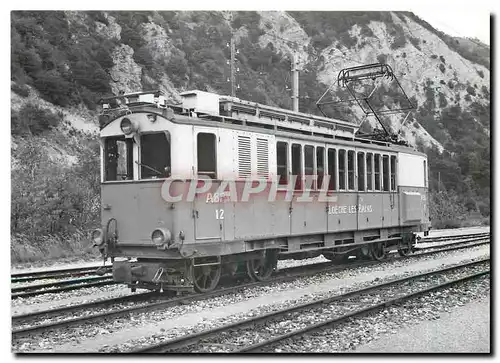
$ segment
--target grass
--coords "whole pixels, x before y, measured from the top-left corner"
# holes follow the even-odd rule
[[[23,234],[16,234],[11,236],[11,264],[31,262],[49,261],[63,258],[86,257],[98,257],[100,254],[96,248],[93,248],[88,236],[82,232],[78,232],[69,236],[56,235],[46,236],[40,236],[33,238]]]

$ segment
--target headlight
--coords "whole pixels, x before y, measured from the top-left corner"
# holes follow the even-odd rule
[[[93,231],[92,234],[91,238],[95,245],[99,246],[103,244],[104,243],[103,232],[101,229],[97,229]]]
[[[151,235],[151,239],[155,245],[159,247],[170,242],[171,240],[171,234],[169,230],[160,228],[154,230]]]
[[[121,122],[120,123],[120,127],[122,131],[125,135],[129,135],[136,131],[137,129],[137,124],[128,118],[123,118]]]

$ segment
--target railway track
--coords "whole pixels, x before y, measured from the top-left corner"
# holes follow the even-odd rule
[[[187,335],[133,351],[132,353],[202,352],[229,352],[233,353],[264,352],[270,352],[272,347],[278,345],[285,340],[292,339],[325,327],[331,327],[344,322],[385,308],[412,298],[445,288],[489,274],[489,258],[394,280],[338,295],[332,294],[323,298],[242,320],[215,328]],[[449,274],[458,273],[460,277],[449,280]],[[446,282],[432,283],[431,277],[437,278]],[[282,334],[289,325],[295,327],[292,331]],[[315,316],[311,324],[310,317]]]
[[[114,284],[112,280],[111,276],[102,276],[98,277],[89,277],[82,279],[74,279],[48,283],[15,287],[11,289],[11,299],[23,298],[27,298],[50,293],[58,293],[91,287],[96,287]],[[100,267],[98,266],[91,267],[68,269],[23,273],[11,275],[12,282],[26,282],[41,279],[56,278],[72,276],[94,275]],[[448,236],[436,237],[430,240],[429,238],[421,239],[419,243],[425,243],[442,242],[457,238],[458,242],[446,244],[446,246],[451,246],[475,242],[479,242],[484,239],[489,238],[490,232],[483,233],[453,236]],[[425,250],[435,248],[439,248],[441,246],[421,248],[417,246],[414,250]],[[103,272],[111,272],[111,266],[104,266]]]
[[[92,277],[68,280],[49,283],[17,287],[11,288],[11,299],[34,297],[39,295],[53,293],[60,293],[85,288],[103,286],[115,284],[111,276],[103,276],[101,277]]]
[[[271,280],[263,282],[253,282],[230,286],[224,286],[210,293],[190,295],[171,298],[166,298],[154,293],[148,293],[132,295],[116,298],[101,300],[80,305],[71,306],[15,316],[11,317],[13,329],[12,334],[13,339],[31,334],[44,332],[104,319],[120,317],[143,312],[163,309],[200,300],[204,300],[214,297],[233,293],[243,289],[289,281],[302,277],[320,273],[340,271],[347,268],[352,269],[374,265],[380,263],[379,261],[359,261],[355,259],[346,264],[332,266],[332,262],[327,262],[310,265],[297,266],[279,270]],[[438,253],[473,247],[485,244],[489,238],[483,238],[483,240],[464,245],[447,247],[437,250],[422,251],[406,257],[396,256],[390,256],[388,260],[416,258]],[[69,314],[77,314],[72,318],[64,318]],[[90,309],[95,312],[89,313]]]
[[[482,232],[480,233],[468,234],[445,236],[427,237],[421,238],[417,241],[420,243],[438,243],[445,242],[449,240],[457,240],[489,236],[491,232]]]
[[[17,273],[11,274],[11,283],[19,283],[30,282],[39,280],[54,279],[58,279],[62,278],[83,276],[94,275],[99,271],[106,273],[111,272],[112,266],[89,266],[91,267],[69,268],[66,269],[48,270],[32,272]]]

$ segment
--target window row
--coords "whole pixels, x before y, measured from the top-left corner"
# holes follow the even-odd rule
[[[303,189],[303,181],[301,176],[317,175],[316,179],[312,181],[311,189],[346,190],[371,191],[396,191],[396,156],[369,152],[357,152],[356,156],[354,150],[327,148],[320,146],[304,145],[292,143],[289,151],[289,143],[280,141],[277,144],[277,173],[280,185],[289,185],[290,175],[297,176],[295,189]],[[328,185],[324,185],[324,175],[329,175]],[[302,151],[305,156],[302,158]]]
[[[140,179],[149,179],[166,178],[171,175],[171,159],[170,134],[167,132],[158,132],[160,133],[141,134],[139,142],[139,153],[140,161],[134,161],[133,151],[134,143],[134,139],[121,136],[106,138],[104,146],[104,155],[105,181],[134,180],[134,163],[140,165]],[[197,138],[197,170],[200,177],[216,178],[216,139],[215,134],[207,133],[198,133]]]

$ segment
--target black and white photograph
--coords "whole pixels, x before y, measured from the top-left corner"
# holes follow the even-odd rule
[[[205,4],[210,10],[154,10],[156,4],[138,4],[151,10],[90,10],[10,10],[10,133],[4,133],[10,184],[5,220],[10,216],[10,262],[10,304],[6,308],[6,348],[14,358],[38,353],[117,355],[209,355],[227,353],[280,355],[306,353],[368,357],[391,353],[410,355],[429,353],[489,355],[493,353],[490,286],[491,160],[491,38],[495,17],[491,9],[460,1],[417,7],[404,5],[359,9],[348,4],[303,10],[279,2],[275,8],[242,10]]]

